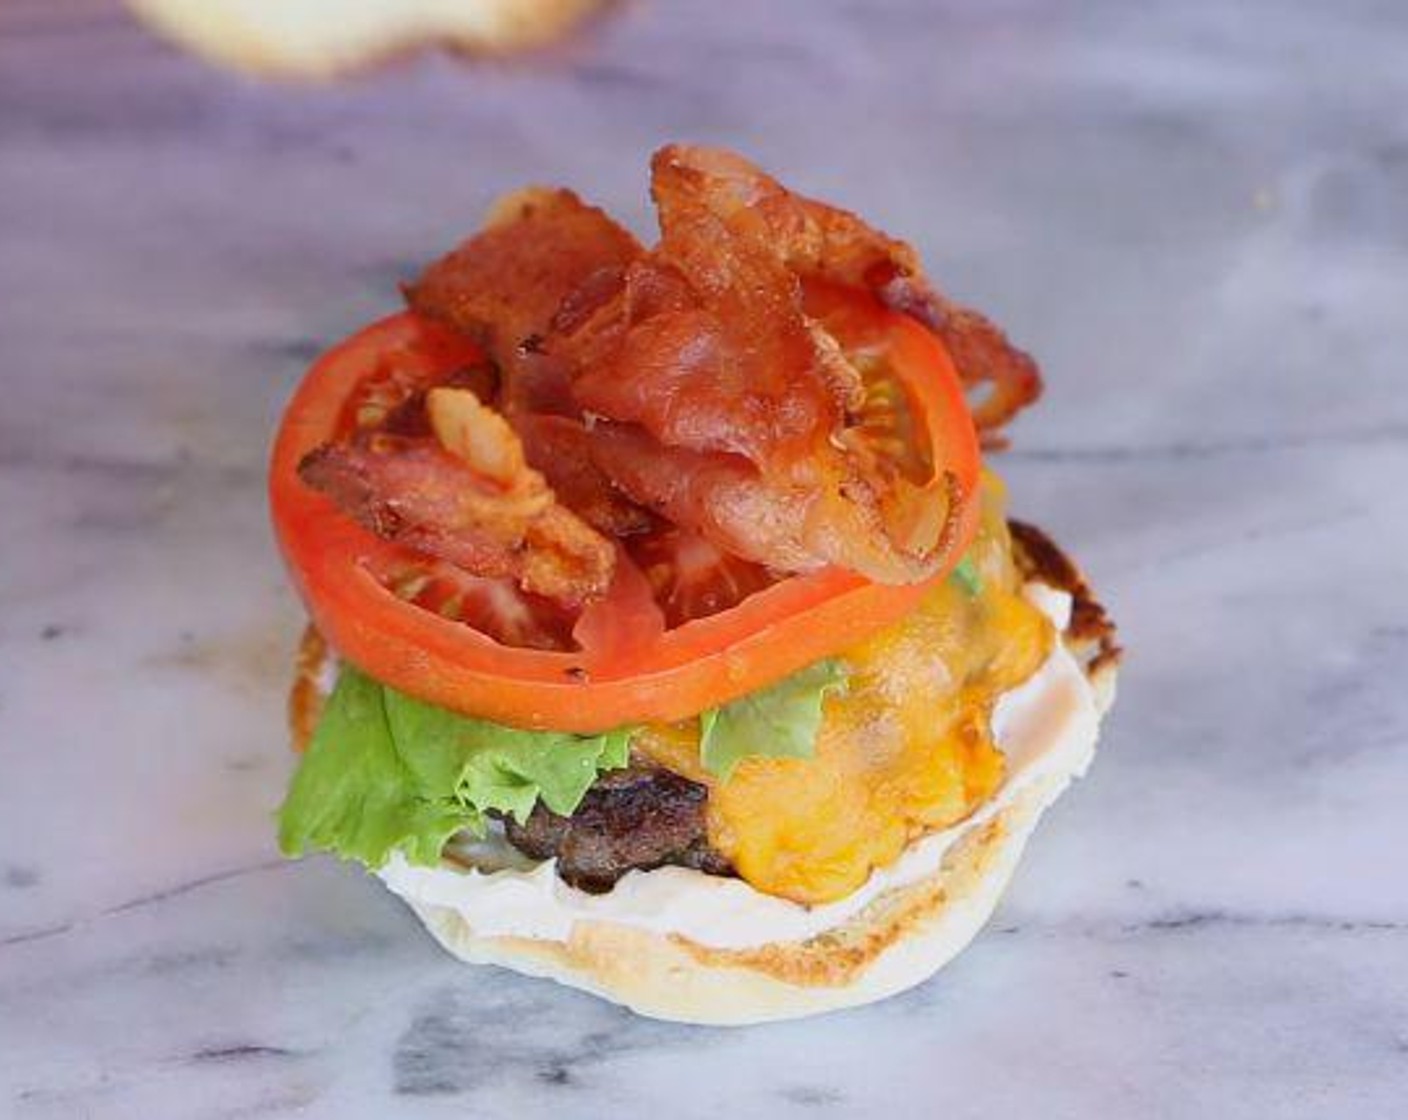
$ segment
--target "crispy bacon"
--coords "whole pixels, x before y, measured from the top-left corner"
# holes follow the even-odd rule
[[[758,465],[777,455],[803,456],[839,424],[859,385],[853,370],[823,346],[802,313],[800,284],[780,259],[758,238],[761,231],[715,213],[692,179],[674,175],[674,166],[656,157],[652,190],[660,211],[662,235],[659,247],[627,268],[621,292],[579,331],[562,331],[548,346],[574,364],[573,395],[584,407],[618,421],[637,423],[666,445],[739,454]]]
[[[541,475],[526,465],[519,440],[497,414],[481,405],[467,389],[431,389],[427,410],[435,438],[400,437],[374,433],[351,443],[323,445],[305,457],[298,470],[305,483],[323,492],[368,530],[481,577],[513,579],[524,591],[566,605],[577,605],[606,592],[616,562],[614,545],[559,502]]]
[[[672,145],[656,155],[657,181],[662,173],[692,183],[695,194],[706,199],[714,211],[724,217],[744,215],[762,226],[773,247],[794,273],[870,290],[886,305],[921,321],[943,340],[970,395],[975,423],[989,444],[997,442],[997,430],[1041,394],[1039,370],[1029,355],[1012,345],[1000,329],[982,314],[948,300],[931,285],[912,246],[877,231],[849,212],[793,193],[742,157],[724,150]],[[662,221],[667,221],[668,194],[662,205]]]
[[[611,292],[618,288],[622,270],[643,251],[636,239],[599,209],[585,204],[572,191],[529,187],[497,202],[484,229],[428,268],[405,293],[412,308],[464,331],[484,348],[504,376],[497,404],[504,412],[573,412],[562,367],[541,352],[539,342],[568,296],[572,296],[579,312],[595,292]]]
[[[1006,447],[1007,440],[1000,430],[1020,411],[1037,400],[1043,390],[1038,366],[1029,355],[1011,345],[1002,331],[981,313],[936,297],[937,321],[931,325],[943,341],[968,391],[969,410],[985,447],[995,448]]]
[[[932,523],[913,517],[910,503],[892,501],[892,492],[909,487],[868,453],[848,426],[866,399],[862,378],[830,336],[805,314],[803,284],[778,250],[775,230],[742,200],[735,206],[713,178],[666,150],[654,160],[653,193],[660,211],[662,237],[657,248],[628,266],[620,292],[580,321],[549,336],[545,347],[573,368],[572,395],[584,409],[613,422],[593,430],[592,451],[603,470],[633,499],[742,557],[791,572],[837,563],[887,582],[911,581],[929,573],[944,537],[944,495],[929,504],[940,513]]]
[[[590,525],[608,537],[621,538],[635,536],[651,528],[654,520],[648,512],[618,489],[594,459],[592,453],[593,436],[581,422],[566,417],[540,414],[524,414],[514,418],[514,427],[521,437],[529,465],[541,473],[560,501]]]
[[[801,542],[806,520],[806,500],[800,495],[789,501],[766,490],[755,467],[738,455],[664,445],[639,426],[598,421],[593,430],[591,447],[594,460],[628,495],[672,524],[687,526],[736,556],[787,571],[812,570],[822,564]]]
[[[926,577],[949,545],[961,499],[953,477],[934,474],[932,448],[907,446],[902,408],[888,429],[884,374],[855,366],[836,340],[843,334],[815,301],[828,286],[862,289],[940,335],[973,397],[973,418],[987,440],[1041,389],[1036,366],[981,315],[950,302],[929,284],[911,247],[872,229],[848,212],[793,194],[746,160],[720,150],[672,145],[655,154],[651,192],[659,211],[661,239],[649,252],[605,214],[566,190],[531,188],[500,201],[483,231],[428,268],[406,294],[412,308],[468,334],[490,359],[467,388],[419,388],[366,431],[307,456],[300,473],[370,529],[480,578],[512,581],[522,592],[568,606],[602,601],[627,548],[673,527],[765,574],[843,565],[884,583]]]

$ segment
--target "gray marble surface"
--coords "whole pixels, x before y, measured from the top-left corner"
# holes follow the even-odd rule
[[[589,40],[527,64],[470,67],[433,57],[330,90],[256,86],[175,55],[102,4],[12,0],[0,7],[0,1114],[8,1117],[537,1116],[1398,1117],[1408,1109],[1408,370],[1408,9],[1402,4],[694,3],[641,0]],[[730,1032],[659,1025],[547,985],[449,963],[392,898],[349,866],[277,859],[269,821],[288,772],[281,695],[300,618],[268,539],[262,485],[267,441],[282,401],[312,353],[395,301],[394,284],[470,227],[491,195],[529,180],[565,181],[643,225],[645,155],[669,137],[726,143],[917,242],[951,291],[988,309],[1044,360],[1050,393],[1004,461],[1019,511],[1056,531],[1086,563],[1117,614],[1132,654],[1095,772],[1052,812],[990,931],[934,983],[879,1007],[807,1023]]]

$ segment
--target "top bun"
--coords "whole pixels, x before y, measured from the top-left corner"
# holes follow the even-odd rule
[[[128,5],[162,35],[214,63],[243,72],[294,79],[328,79],[419,48],[437,45],[476,54],[504,54],[536,46],[557,38],[602,4],[605,0],[128,0]]]

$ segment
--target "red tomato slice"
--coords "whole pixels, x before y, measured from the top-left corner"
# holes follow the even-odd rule
[[[543,649],[504,644],[490,635],[547,634],[539,644],[559,643],[565,630],[561,619],[526,625],[513,604],[491,627],[482,612],[495,609],[495,595],[475,594],[472,609],[441,613],[444,598],[397,595],[387,576],[417,560],[408,550],[374,536],[297,478],[298,462],[312,449],[343,434],[362,401],[383,408],[421,383],[482,365],[481,353],[462,336],[409,312],[374,323],[324,354],[310,370],[285,412],[271,458],[270,493],[273,521],[283,555],[313,620],[338,653],[387,685],[456,711],[520,727],[592,732],[632,723],[677,721],[737,698],[860,641],[907,614],[932,582],[895,586],[875,584],[851,572],[831,568],[774,582],[724,609],[669,628],[648,581],[636,564],[622,563],[607,598],[584,609],[571,632],[582,649]],[[976,525],[977,443],[957,378],[943,346],[921,327],[865,298],[844,301],[833,293],[816,297],[820,313],[845,345],[857,339],[876,353],[902,388],[903,412],[917,435],[923,469],[947,473],[963,510],[937,579],[958,560]]]
[[[778,580],[765,567],[729,554],[698,534],[667,524],[656,531],[628,539],[625,544],[631,559],[643,573],[668,626],[674,627],[730,609]]]

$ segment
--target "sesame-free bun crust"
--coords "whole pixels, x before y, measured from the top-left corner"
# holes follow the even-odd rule
[[[128,6],[165,37],[218,65],[263,76],[299,79],[328,79],[427,46],[442,46],[467,53],[500,55],[540,45],[556,38],[603,4],[604,0],[127,0]]]
[[[1002,811],[967,831],[947,852],[939,870],[928,878],[884,893],[844,925],[805,941],[779,942],[751,949],[714,949],[680,937],[602,922],[578,922],[565,941],[478,935],[454,908],[408,902],[435,938],[452,954],[467,962],[496,964],[588,991],[654,1018],[728,1026],[796,1018],[872,1002],[920,984],[960,952],[991,916],[1042,813],[1060,793],[1065,780],[1059,775],[1027,787]],[[1102,713],[1113,700],[1119,654],[1112,625],[1075,566],[1044,533],[1031,526],[1013,522],[1013,543],[1018,565],[1026,579],[1062,589],[1073,596],[1072,621],[1062,639],[1087,672]],[[312,726],[319,695],[313,684],[326,651],[311,630],[300,658],[290,713],[297,741]]]

